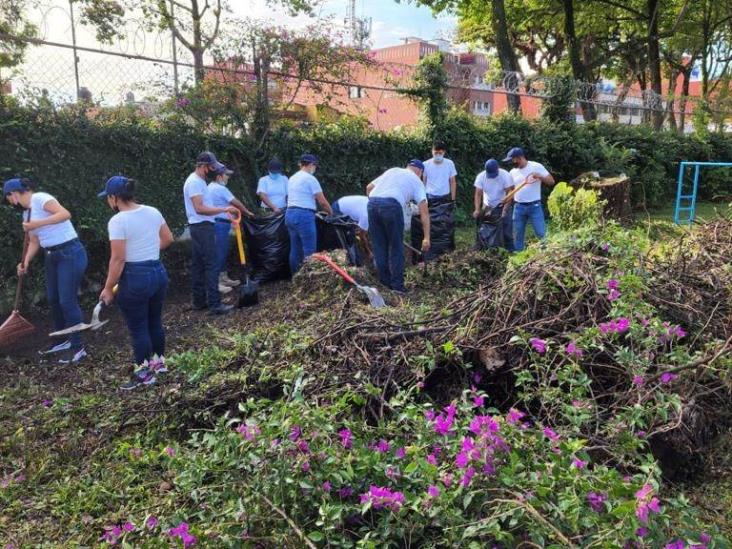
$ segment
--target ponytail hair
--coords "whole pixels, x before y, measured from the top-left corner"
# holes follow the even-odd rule
[[[117,198],[125,202],[131,202],[135,200],[135,194],[137,186],[137,182],[133,179],[127,178],[124,190],[115,194]]]

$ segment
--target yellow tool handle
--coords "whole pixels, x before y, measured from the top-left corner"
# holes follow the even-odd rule
[[[246,258],[244,250],[242,235],[240,225],[238,221],[232,221],[234,227],[236,238],[238,251],[241,265],[246,265]]]

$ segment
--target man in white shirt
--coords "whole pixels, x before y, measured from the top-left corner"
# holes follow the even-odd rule
[[[474,196],[474,207],[473,218],[479,219],[484,208],[490,208],[500,216],[503,232],[504,247],[509,253],[513,251],[512,205],[510,199],[508,203],[504,203],[507,193],[514,189],[514,181],[508,172],[500,168],[497,160],[491,158],[486,162],[484,171],[480,172],[476,178],[474,184],[475,189]]]
[[[518,146],[510,149],[503,161],[512,163],[514,167],[510,173],[516,187],[527,181],[529,182],[515,194],[513,198],[515,204],[513,214],[514,236],[514,246],[516,251],[522,251],[525,246],[525,232],[527,223],[531,223],[537,237],[542,240],[545,235],[545,222],[541,198],[541,185],[553,186],[555,182],[552,176],[543,165],[537,162],[527,160],[524,150]]]
[[[270,210],[275,214],[279,214],[287,205],[287,190],[288,180],[287,176],[283,174],[283,165],[278,159],[272,159],[268,164],[268,175],[261,177],[258,182],[256,193],[262,202],[261,206]]]
[[[432,150],[433,157],[424,163],[424,172],[422,177],[425,184],[426,192],[427,196],[430,201],[434,199],[448,199],[454,202],[456,200],[457,184],[456,178],[457,174],[456,168],[452,160],[445,158],[447,146],[444,142],[438,141],[434,143]]]
[[[234,307],[222,304],[218,286],[219,275],[216,263],[216,251],[214,221],[216,215],[237,212],[233,206],[215,207],[211,205],[206,179],[211,179],[219,163],[213,153],[206,151],[197,157],[195,170],[187,178],[183,188],[184,202],[192,243],[192,255],[191,274],[193,301],[193,309],[198,310],[209,309],[209,314],[220,315],[229,313]]]
[[[424,170],[424,165],[420,160],[414,159],[409,161],[406,168],[390,168],[367,186],[368,204],[368,229],[380,282],[398,293],[407,293],[404,284],[404,253],[402,237],[404,225],[403,211],[406,204],[412,201],[418,203],[423,232],[422,251],[427,252],[430,247],[430,220],[426,193],[420,178]]]
[[[332,206],[334,215],[343,215],[348,217],[357,223],[357,236],[361,240],[368,256],[372,255],[371,249],[369,244],[368,231],[369,226],[368,221],[368,205],[369,199],[367,196],[354,195],[343,197],[334,202]]]

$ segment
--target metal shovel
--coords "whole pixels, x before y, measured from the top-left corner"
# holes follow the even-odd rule
[[[366,295],[371,305],[375,308],[382,308],[386,306],[384,299],[376,288],[360,285],[349,275],[347,271],[338,265],[326,254],[313,254],[312,257],[325,263],[347,282],[353,285],[360,291]]]
[[[52,337],[62,336],[88,330],[96,331],[109,322],[109,319],[104,320],[100,320],[99,317],[104,304],[102,301],[99,301],[93,310],[92,317],[90,323],[80,323],[65,329],[50,333],[49,336]],[[116,284],[113,289],[113,294],[117,292],[118,287]]]

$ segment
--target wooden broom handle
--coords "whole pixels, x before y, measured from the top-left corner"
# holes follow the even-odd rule
[[[20,306],[21,296],[23,281],[25,274],[21,274],[18,278],[18,283],[17,283],[15,300],[14,305],[14,311],[18,311]],[[22,254],[21,259],[22,264],[24,262],[29,245],[29,232],[24,230],[24,241]],[[26,222],[27,221],[30,221],[31,214],[31,210],[29,208]]]

